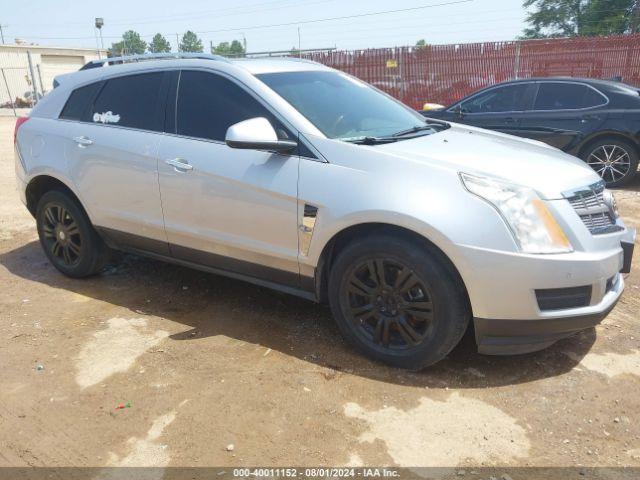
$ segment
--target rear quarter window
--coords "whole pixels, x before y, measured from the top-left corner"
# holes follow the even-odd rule
[[[102,85],[102,82],[99,82],[81,87],[73,90],[66,103],[60,115],[60,118],[70,120],[85,121],[89,121],[90,116],[89,111],[94,98]]]

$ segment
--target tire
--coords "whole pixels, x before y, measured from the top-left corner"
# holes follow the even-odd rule
[[[589,145],[580,157],[602,177],[608,187],[615,187],[625,185],[633,179],[637,171],[639,158],[637,147],[627,141],[616,138],[606,138]]]
[[[470,317],[468,303],[464,287],[439,254],[430,251],[427,245],[388,234],[377,234],[366,239],[351,243],[340,252],[330,271],[328,291],[330,305],[335,319],[344,337],[356,348],[369,357],[396,367],[418,370],[440,361],[456,346],[466,331]],[[380,271],[384,272],[386,288],[378,275]]]
[[[51,263],[61,272],[69,277],[78,278],[86,277],[99,272],[104,266],[108,258],[108,249],[93,227],[88,217],[77,201],[62,191],[53,190],[45,193],[38,202],[36,213],[37,228],[41,245]]]

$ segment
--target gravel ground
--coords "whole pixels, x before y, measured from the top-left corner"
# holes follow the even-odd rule
[[[444,475],[472,477],[473,468],[494,467],[497,475],[508,466],[599,467],[640,466],[640,326],[640,267],[638,254],[622,300],[603,324],[538,353],[515,357],[486,357],[475,354],[473,340],[467,337],[442,363],[417,374],[385,367],[362,358],[343,343],[327,308],[249,284],[133,256],[122,256],[119,262],[99,276],[84,280],[66,279],[49,264],[38,244],[34,223],[15,192],[12,137],[13,119],[0,119],[0,466],[94,467],[151,465],[160,467],[261,465],[455,467]],[[640,180],[616,194],[626,222],[640,226]]]

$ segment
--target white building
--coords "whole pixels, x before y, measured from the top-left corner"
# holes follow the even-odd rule
[[[78,48],[48,47],[44,46],[23,44],[0,45],[0,106],[10,101],[9,92],[12,100],[29,98],[33,88],[30,72],[27,52],[30,52],[31,56],[37,90],[39,94],[49,92],[53,87],[53,78],[60,74],[76,71],[86,63],[99,57],[96,49]],[[100,56],[105,57],[107,52],[102,51]]]

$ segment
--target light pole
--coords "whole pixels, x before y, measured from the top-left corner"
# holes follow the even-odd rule
[[[98,29],[100,38],[100,47],[98,55],[100,59],[101,57],[101,51],[105,49],[104,48],[102,33],[102,28],[104,24],[104,19],[100,17],[96,17],[95,20],[95,28]]]

